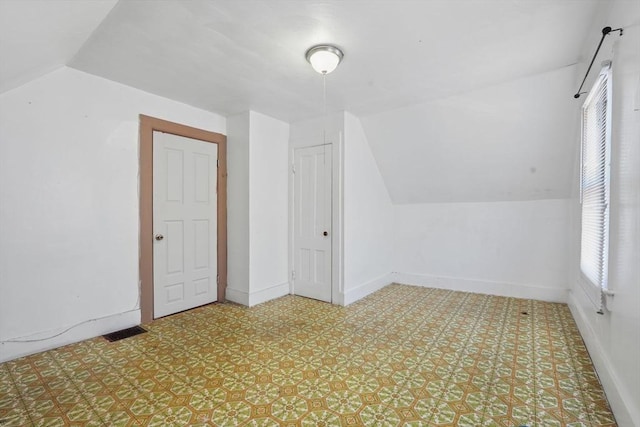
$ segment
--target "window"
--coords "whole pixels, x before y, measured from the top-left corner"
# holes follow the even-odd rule
[[[580,262],[582,273],[597,290],[597,300],[593,302],[600,306],[601,311],[602,292],[608,288],[609,202],[610,158],[611,124],[611,77],[610,66],[606,66],[601,72],[582,107],[581,168],[580,184],[582,209],[581,253]]]

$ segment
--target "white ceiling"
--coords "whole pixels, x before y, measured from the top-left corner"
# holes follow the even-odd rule
[[[333,43],[344,49],[345,59],[336,72],[328,76],[328,94],[331,109],[346,110],[360,116],[418,103],[562,67],[576,62],[584,35],[592,19],[596,0],[323,0],[207,0],[175,1],[138,0],[120,2],[74,58],[70,65],[76,68],[212,111],[231,114],[253,109],[286,121],[296,121],[323,113],[321,77],[314,72],[304,58],[305,51],[316,43]]]
[[[581,60],[584,41],[607,0],[121,0],[112,8],[114,1],[0,0],[0,54],[9,61],[2,61],[0,89],[11,87],[15,82],[65,62],[72,67],[207,110],[229,115],[251,109],[290,122],[322,115],[322,79],[305,61],[304,52],[315,43],[334,43],[345,51],[345,61],[326,79],[329,111],[347,110],[360,117],[393,201],[400,202],[520,200],[567,197],[575,152],[574,127],[576,108],[571,96],[578,76],[572,65]]]

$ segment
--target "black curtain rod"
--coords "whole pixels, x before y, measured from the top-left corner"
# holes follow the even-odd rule
[[[595,60],[603,42],[606,36],[613,31],[619,31],[621,37],[623,34],[623,28],[613,29],[610,27],[604,27],[602,30],[602,37],[597,47],[593,57],[584,77],[584,78],[580,87],[574,96],[575,99],[579,98],[581,94],[586,93],[581,91],[589,73]]]

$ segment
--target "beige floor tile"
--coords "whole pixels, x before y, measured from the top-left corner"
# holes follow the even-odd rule
[[[0,423],[1,427],[40,425],[132,426],[137,425],[162,426],[212,425],[227,426],[371,426],[612,426],[616,424],[581,337],[566,305],[393,284],[346,308],[290,295],[252,308],[229,304],[214,304],[157,320],[147,326],[148,333],[112,343],[99,338],[0,364]]]

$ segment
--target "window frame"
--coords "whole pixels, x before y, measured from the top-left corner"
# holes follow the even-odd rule
[[[602,68],[581,109],[580,171],[581,236],[580,247],[580,273],[584,280],[595,288],[595,294],[592,298],[594,303],[599,309],[599,313],[603,313],[603,295],[609,289],[608,274],[610,221],[611,142],[612,124],[612,76],[611,63],[607,62]],[[602,200],[600,204],[592,202],[585,207],[585,191],[593,191],[596,186],[596,191],[602,190]],[[585,165],[585,156],[590,154],[603,152],[602,157],[598,158],[597,169],[588,171]],[[597,251],[599,265],[593,266],[593,259],[585,259],[585,246],[589,244],[595,245],[594,240],[598,243],[597,247],[588,247]],[[597,135],[586,134],[588,110],[596,108],[596,112],[591,115],[590,120],[596,120],[595,127],[597,131]],[[585,212],[589,209],[596,209],[603,208],[602,217],[585,224],[585,214],[593,214],[593,210]],[[597,104],[603,100],[606,101],[604,116],[604,123],[598,123]],[[585,227],[595,225],[601,229],[595,229]],[[600,95],[604,84],[605,96]],[[593,277],[595,269],[598,277]]]

